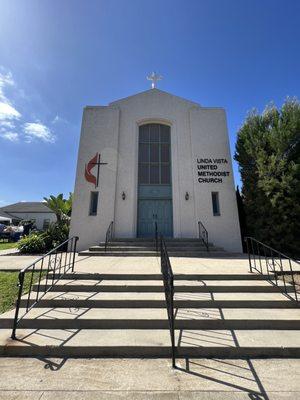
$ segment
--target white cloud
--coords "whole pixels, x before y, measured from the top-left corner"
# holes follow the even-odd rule
[[[29,143],[36,139],[47,143],[55,143],[56,137],[48,127],[39,121],[33,122],[26,122],[26,120],[14,105],[11,99],[10,95],[16,98],[15,94],[16,90],[20,95],[21,91],[15,83],[11,72],[0,66],[0,137],[4,139],[9,140],[12,142],[23,141]],[[62,118],[57,115],[52,122],[54,124],[64,121]],[[13,87],[13,93],[11,93],[6,89]],[[25,98],[25,93],[23,97]]]
[[[30,143],[32,140],[37,139],[50,143],[54,143],[56,138],[48,127],[43,124],[39,122],[34,122],[36,123],[25,123],[24,126],[25,140]]]
[[[8,103],[2,102],[0,102],[0,120],[2,121],[8,120],[19,119],[21,116],[21,114],[12,106]]]
[[[9,86],[14,86],[15,84],[13,80],[12,75],[10,72],[1,72],[0,70],[0,123],[3,127],[5,123],[10,121],[12,120],[19,119],[21,116],[20,112],[16,110],[16,109],[12,104],[10,100],[6,97],[5,93],[5,89]]]
[[[9,129],[13,129],[15,128],[15,124],[11,121],[0,121],[0,126],[2,129],[3,130],[9,128]]]
[[[12,142],[17,142],[19,140],[19,136],[18,133],[10,132],[6,132],[2,134],[1,133],[1,137],[3,137],[3,138],[8,140]]]
[[[5,87],[9,86],[13,86],[15,85],[11,72],[9,72],[5,73],[0,71],[0,99],[6,101],[7,101],[7,99],[4,93]]]

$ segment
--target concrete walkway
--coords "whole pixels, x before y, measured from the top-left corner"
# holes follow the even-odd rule
[[[19,251],[17,248],[9,248],[11,249],[6,249],[0,250],[0,256],[7,255],[12,255],[20,252]]]
[[[34,324],[51,324],[63,317],[65,325],[60,329],[48,330],[34,329],[34,349],[38,350],[27,358],[0,358],[0,399],[38,399],[129,400],[158,399],[167,400],[208,399],[259,400],[300,399],[300,359],[216,359],[190,358],[177,360],[177,369],[172,371],[170,358],[155,359],[129,358],[107,359],[67,358],[63,359],[31,358],[33,354],[42,355],[36,344],[44,341],[45,349],[53,348],[53,340],[58,348],[62,348],[55,336],[61,333],[74,336],[74,346],[84,345],[88,347],[105,339],[110,346],[117,339],[117,344],[136,340],[135,346],[139,345],[134,329],[119,330],[123,336],[118,335],[117,329],[108,330],[100,329],[84,331],[85,321],[94,318],[99,323],[114,318],[116,324],[127,325],[127,320],[133,319],[139,323],[140,318],[164,322],[166,315],[165,309],[158,308],[122,309],[119,314],[116,308],[95,308],[78,317],[79,308],[64,308],[54,307],[46,305],[31,311]],[[238,324],[240,319],[252,324],[252,319],[258,326],[266,320],[271,324],[277,319],[283,324],[289,323],[298,324],[300,316],[298,307],[290,308],[291,301],[281,294],[269,290],[270,284],[260,280],[250,279],[253,275],[248,275],[248,258],[242,255],[236,258],[213,259],[209,258],[171,258],[174,274],[206,274],[206,278],[198,278],[198,292],[191,292],[188,287],[195,284],[194,279],[176,282],[176,286],[186,285],[186,292],[175,292],[175,302],[211,301],[211,293],[205,293],[199,288],[204,285],[213,286],[215,304],[196,309],[189,305],[180,307],[176,319],[179,323],[187,319],[198,325],[196,313],[200,311],[199,317],[218,325],[220,319],[229,319],[231,324]],[[160,260],[155,257],[102,257],[76,257],[75,270],[80,276],[77,283],[84,286],[86,292],[77,292],[76,280],[65,278],[62,301],[66,302],[69,295],[75,303],[83,296],[90,298],[90,287],[94,285],[94,302],[111,299],[130,302],[136,299],[155,302],[163,300],[163,292],[147,290],[130,291],[132,277],[124,278],[120,274],[160,274]],[[234,330],[229,327],[229,333],[240,340],[239,346],[249,347],[262,345],[264,349],[270,346],[282,349],[291,347],[291,351],[300,348],[299,330],[268,329]],[[16,271],[38,258],[33,256],[3,256],[9,266],[15,265]],[[219,328],[207,329],[203,334],[215,336],[214,345],[221,349],[234,349],[233,342],[215,344],[222,339],[224,332]],[[203,335],[193,346],[200,349],[203,358],[203,350],[211,345]],[[110,278],[99,280],[95,277],[89,281],[83,276],[87,273],[109,274]],[[250,300],[250,306],[226,307],[225,302],[241,302]],[[169,346],[169,331],[156,329],[161,342],[165,336]],[[140,330],[140,339],[142,344],[149,339],[146,328]],[[1,339],[8,340],[11,330],[3,326]],[[50,301],[53,296],[60,296],[60,292],[48,292],[43,301]],[[161,286],[161,282],[148,278],[148,287]],[[72,327],[72,320],[76,320],[79,325],[77,336]],[[140,278],[134,282],[137,289],[146,282]],[[273,309],[264,305],[274,301]],[[248,291],[247,287],[255,287],[257,292]],[[126,287],[126,291],[117,289],[121,285]],[[75,340],[86,334],[80,343]],[[14,344],[21,349],[21,340]],[[227,287],[226,291],[219,290],[219,286]],[[28,336],[24,344],[33,339]],[[20,327],[18,338],[23,334]],[[117,321],[120,315],[124,321]],[[240,278],[233,278],[234,273]],[[290,352],[289,357],[296,356]],[[188,329],[191,337],[192,329]]]
[[[121,273],[128,273],[129,267],[131,273],[160,273],[159,257],[102,257],[80,256],[76,256],[75,261],[75,271],[79,272]],[[246,255],[241,255],[234,258],[220,258],[216,259],[210,258],[192,258],[170,257],[174,272],[187,273],[199,272],[208,273],[213,267],[213,270],[220,269],[223,274],[224,268],[230,273],[238,273],[239,270],[245,273],[245,268],[248,269],[248,259]],[[0,253],[0,270],[19,270],[25,267],[39,258],[39,255],[6,255]],[[3,250],[5,253],[7,250]]]
[[[32,263],[32,262],[38,258],[38,256],[34,255],[17,255],[19,254],[13,255],[0,254],[0,271],[18,271]],[[9,251],[7,250],[3,250],[3,252]]]
[[[300,399],[300,361],[295,359],[243,360],[194,359],[184,360],[179,360],[177,364],[180,369],[172,370],[169,360],[141,359],[70,359],[0,358],[0,399],[8,399],[21,400],[29,399],[56,400],[64,399],[101,400],[159,400],[194,400],[198,399],[209,400],[257,400],[261,399],[270,400],[295,400]]]

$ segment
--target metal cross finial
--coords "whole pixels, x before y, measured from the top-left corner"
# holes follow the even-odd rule
[[[147,76],[147,80],[148,80],[152,81],[151,86],[152,89],[156,87],[157,82],[163,78],[163,77],[155,72],[153,72]]]

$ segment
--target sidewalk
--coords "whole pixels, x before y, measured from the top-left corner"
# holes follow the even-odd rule
[[[300,361],[295,359],[241,360],[191,359],[186,362],[180,359],[177,363],[181,369],[172,370],[170,360],[164,359],[67,359],[1,358],[0,363],[0,399],[27,399],[58,400],[62,399],[103,400],[142,400],[146,399],[155,400],[194,400],[198,399],[213,400],[247,400],[251,399],[280,400],[295,400],[300,399]]]
[[[16,248],[9,248],[11,249],[0,250],[0,256],[9,255],[19,253],[19,250]]]

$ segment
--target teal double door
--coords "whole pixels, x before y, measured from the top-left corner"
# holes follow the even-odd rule
[[[166,196],[166,194],[170,192],[171,188],[161,187],[157,186],[157,187],[139,187],[138,210],[138,216],[137,237],[155,237],[155,223],[157,223],[158,234],[167,237],[173,237],[173,227],[172,198]],[[152,193],[155,197],[149,197]]]
[[[167,237],[173,237],[172,196],[171,169],[171,130],[170,126],[157,123],[148,123],[139,127],[139,142],[138,165],[138,200],[137,237],[155,237],[155,225],[157,224],[158,233]]]

